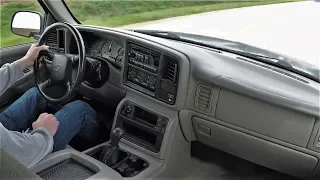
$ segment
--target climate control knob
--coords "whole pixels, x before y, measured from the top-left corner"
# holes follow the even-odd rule
[[[151,76],[148,76],[147,81],[148,87],[154,87],[155,85],[155,78]]]
[[[129,69],[128,79],[129,78],[130,79],[134,79],[137,75],[136,71],[133,69]]]
[[[131,52],[129,56],[132,58],[135,58],[136,56],[137,55],[133,52]]]
[[[140,72],[137,77],[140,83],[143,83],[145,80],[145,74],[141,72]]]

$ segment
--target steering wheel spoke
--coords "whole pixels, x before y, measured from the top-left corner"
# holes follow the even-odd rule
[[[73,84],[71,80],[70,80],[66,82],[65,85],[67,89],[67,91],[71,91],[73,88]]]
[[[45,81],[38,84],[39,88],[42,90],[43,90],[48,87],[52,85],[51,81],[52,80],[49,79],[45,80]]]

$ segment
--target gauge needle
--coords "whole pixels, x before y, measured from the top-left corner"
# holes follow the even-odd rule
[[[111,42],[109,46],[109,47],[108,51],[111,52],[111,47],[113,42]]]

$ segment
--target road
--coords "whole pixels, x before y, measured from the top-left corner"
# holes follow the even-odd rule
[[[165,19],[151,22],[129,25],[120,28],[127,28],[161,30],[176,31],[212,36],[241,42],[287,55],[310,63],[315,65],[320,66],[320,3],[312,1],[299,2],[278,4],[241,8],[210,12]]]

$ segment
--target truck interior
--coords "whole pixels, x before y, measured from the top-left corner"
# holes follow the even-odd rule
[[[53,104],[64,104],[71,101],[82,100],[90,104],[98,112],[97,122],[101,125],[99,138],[94,141],[86,141],[76,136],[65,150],[51,153],[31,169],[26,169],[5,153],[1,153],[2,164],[0,179],[26,177],[38,179],[73,179],[77,180],[94,179],[208,179],[216,180],[237,179],[320,179],[320,157],[319,82],[293,72],[229,52],[165,38],[152,36],[130,30],[85,25],[78,22],[63,1],[38,0],[46,13],[40,16],[41,28],[39,33],[29,35],[36,38],[39,44],[47,44],[50,49],[42,63],[37,63],[31,68],[25,70],[25,75],[0,97],[0,112],[21,96],[24,92],[33,87],[38,87],[42,95]],[[1,49],[0,58],[0,65],[12,62],[22,57],[31,45],[25,44]],[[60,78],[72,72],[72,79],[70,83],[53,84],[49,81],[51,77]],[[15,33],[20,34],[26,31],[12,28]]]

